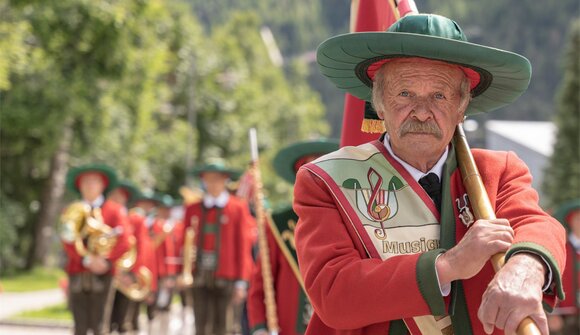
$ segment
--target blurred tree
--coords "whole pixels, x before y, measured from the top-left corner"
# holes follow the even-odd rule
[[[580,20],[576,19],[570,27],[569,41],[565,56],[564,77],[559,89],[556,102],[557,106],[557,113],[554,120],[558,130],[553,154],[550,160],[550,164],[546,172],[543,188],[549,200],[550,206],[554,208],[563,203],[580,197],[580,77]]]
[[[0,0],[1,15],[0,34],[6,33],[15,44],[13,48],[0,51],[11,54],[8,66],[0,67],[1,98],[0,165],[3,176],[0,191],[3,203],[0,213],[20,213],[23,217],[13,221],[11,230],[0,231],[0,238],[19,236],[17,243],[2,246],[1,254],[28,255],[27,266],[48,261],[49,245],[56,240],[54,229],[65,192],[64,181],[68,166],[96,162],[104,162],[115,167],[123,178],[131,179],[139,185],[176,195],[178,186],[183,185],[188,168],[210,157],[225,157],[235,166],[243,168],[249,160],[247,129],[251,126],[258,127],[265,160],[284,144],[311,136],[316,137],[327,132],[323,108],[317,96],[307,86],[305,64],[289,62],[283,69],[272,64],[260,35],[261,24],[255,15],[237,14],[229,24],[215,30],[209,39],[182,2],[155,0],[92,1],[68,0],[53,2],[26,0],[7,2]],[[276,193],[288,195],[289,189],[274,182],[267,185]]]
[[[212,157],[227,157],[230,162],[240,168],[244,168],[250,161],[250,155],[247,132],[250,127],[257,127],[260,146],[265,151],[262,157],[264,178],[267,187],[271,192],[271,199],[275,200],[282,195],[288,201],[288,189],[276,182],[277,178],[273,178],[269,162],[275,153],[285,145],[303,139],[328,134],[328,127],[324,117],[324,110],[317,95],[311,91],[306,81],[307,72],[303,63],[295,62],[288,64],[285,69],[273,65],[260,35],[260,22],[256,15],[246,12],[241,12],[233,15],[231,20],[212,34],[212,53],[218,56],[203,64],[205,74],[196,82],[196,108],[197,114],[196,125],[199,136],[196,161],[202,161]]]
[[[27,61],[21,70],[12,62],[9,68],[10,86],[2,95],[1,167],[3,175],[11,178],[2,178],[2,192],[4,197],[34,209],[26,216],[26,223],[19,233],[22,237],[16,247],[16,254],[29,253],[28,266],[46,261],[50,243],[55,240],[54,229],[64,192],[64,179],[68,166],[95,161],[102,161],[114,166],[126,177],[137,179],[144,185],[159,182],[153,174],[167,170],[183,156],[185,139],[189,129],[185,120],[172,116],[173,108],[162,108],[172,103],[173,88],[184,74],[183,62],[193,57],[191,45],[201,38],[201,29],[195,30],[192,18],[187,11],[159,0],[142,1],[130,0],[115,2],[65,0],[56,2],[14,1],[9,5],[4,4],[6,10],[30,26],[26,39]],[[153,167],[148,163],[154,160],[159,164]],[[186,40],[190,50],[184,50]],[[169,179],[166,173],[160,177]]]

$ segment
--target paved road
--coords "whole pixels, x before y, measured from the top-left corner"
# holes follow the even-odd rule
[[[160,334],[169,335],[194,335],[193,317],[193,313],[190,309],[186,311],[187,317],[182,320],[181,305],[179,304],[172,305],[170,314],[165,317],[156,317],[153,322],[149,323],[145,314],[141,314],[139,322],[141,330],[138,335]],[[42,324],[42,320],[35,324],[29,323],[21,323],[21,321],[4,320],[0,320],[0,335],[42,335],[72,335],[72,328],[60,326],[55,327],[54,324]],[[0,305],[2,301],[0,298]]]
[[[65,301],[64,295],[62,289],[53,289],[47,290],[20,293],[6,292],[0,293],[0,320],[4,319],[22,312],[28,310],[40,309],[61,303]]]
[[[73,330],[69,330],[61,328],[56,328],[38,327],[22,325],[10,325],[0,324],[0,334],[3,335],[71,335]]]

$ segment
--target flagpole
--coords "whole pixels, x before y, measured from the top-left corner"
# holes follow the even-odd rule
[[[252,166],[252,170],[254,178],[253,189],[254,203],[258,232],[258,239],[259,251],[263,281],[263,286],[265,299],[264,300],[266,311],[267,326],[269,334],[273,335],[277,335],[279,331],[277,312],[271,267],[269,249],[267,241],[265,221],[265,214],[263,204],[263,194],[261,176],[259,162],[259,157],[257,139],[257,133],[255,128],[251,128],[249,132]]]

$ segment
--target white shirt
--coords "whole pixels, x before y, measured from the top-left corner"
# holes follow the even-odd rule
[[[208,208],[216,207],[223,208],[226,206],[230,196],[228,192],[224,190],[221,194],[216,197],[214,197],[206,193],[203,198],[203,202],[205,207]]]
[[[84,202],[91,206],[91,208],[98,208],[102,207],[102,206],[105,201],[105,197],[102,195],[99,196],[99,197],[92,202],[90,202],[86,200],[83,199],[83,203]]]
[[[385,136],[384,145],[387,150],[395,160],[401,164],[405,169],[413,178],[417,182],[423,177],[431,173],[435,173],[441,182],[442,178],[440,177],[442,176],[443,168],[449,152],[448,147],[446,147],[444,152],[436,163],[429,171],[425,173],[417,169],[401,159],[395,155],[389,142],[390,138],[387,133]]]

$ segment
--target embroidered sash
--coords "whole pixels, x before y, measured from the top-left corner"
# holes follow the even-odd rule
[[[347,147],[318,159],[304,167],[325,181],[338,204],[346,214],[370,258],[379,258],[384,260],[395,256],[421,253],[440,248],[440,214],[429,196],[404,168],[389,155],[381,142],[376,141],[356,147]],[[450,316],[438,316],[426,315],[403,320],[411,334],[438,334],[445,335],[454,334]],[[449,201],[443,206],[450,206]],[[450,185],[447,181],[447,192]]]

